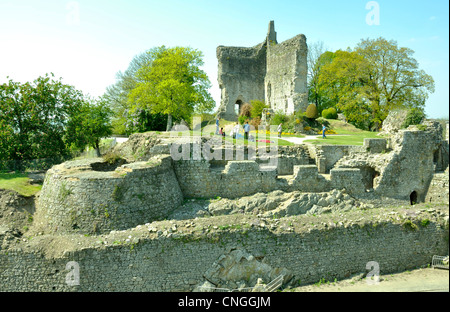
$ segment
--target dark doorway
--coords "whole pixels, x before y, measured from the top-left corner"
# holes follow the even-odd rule
[[[410,201],[411,205],[414,205],[418,203],[418,196],[416,191],[413,191],[410,195]]]

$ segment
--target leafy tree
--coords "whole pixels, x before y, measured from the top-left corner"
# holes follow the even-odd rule
[[[354,51],[335,51],[331,62],[322,66],[319,79],[320,90],[325,90],[326,97],[335,103],[336,107],[344,113],[348,121],[359,126],[378,129],[391,110],[397,108],[423,108],[428,97],[428,94],[434,92],[434,82],[433,78],[420,69],[417,62],[412,56],[414,52],[410,48],[399,47],[395,41],[389,41],[383,38],[373,40],[367,39],[360,42]]]
[[[112,127],[110,119],[112,111],[103,98],[97,101],[93,100],[86,100],[76,113],[72,117],[69,122],[67,127],[67,131],[65,139],[66,143],[72,147],[77,149],[82,150],[88,145],[92,147],[96,150],[97,156],[101,156],[100,151],[100,140],[111,135],[112,133]]]
[[[337,50],[334,54],[331,62],[323,66],[321,75],[319,80],[322,88],[327,89],[326,93],[331,102],[335,103],[336,107],[344,113],[348,121],[354,124],[363,125],[368,118],[370,119],[370,108],[364,96],[363,88],[365,87],[364,82],[366,78],[364,74],[365,68],[370,65],[363,57],[354,52]]]
[[[202,52],[190,48],[180,47],[170,48],[162,47],[149,51],[152,62],[140,68],[136,73],[137,83],[128,96],[128,104],[135,104],[134,109],[147,109],[153,113],[160,113],[168,115],[166,132],[170,130],[172,126],[173,118],[177,118],[189,120],[193,113],[201,113],[211,111],[214,107],[214,102],[208,91],[210,84],[209,80],[205,72],[199,68],[203,65]]]
[[[0,155],[6,159],[18,160],[67,157],[69,152],[63,139],[67,122],[70,117],[76,113],[83,100],[83,94],[71,86],[65,85],[59,80],[53,80],[54,74],[42,76],[32,82],[20,83],[12,81],[0,85]]]
[[[416,108],[423,108],[428,97],[428,93],[433,93],[435,89],[433,78],[420,69],[417,61],[412,57],[414,51],[405,47],[398,47],[396,41],[379,38],[375,40],[366,39],[361,41],[357,46],[355,52],[362,56],[370,65],[364,68],[366,80],[364,82],[365,87],[364,94],[373,109],[372,112],[372,121],[381,124],[391,109],[399,107]]]
[[[322,66],[330,62],[329,57],[331,52],[326,53],[323,42],[319,41],[308,45],[307,61],[308,67],[307,79],[309,96],[309,101],[315,104],[317,108],[321,111],[324,102],[326,102],[324,96],[319,80],[321,72]]]
[[[147,66],[151,66],[153,61],[152,56],[152,50],[147,51],[137,55],[133,58],[125,72],[119,71],[116,76],[117,83],[108,87],[103,97],[108,103],[113,112],[112,123],[114,133],[119,134],[129,134],[135,132],[143,132],[155,129],[140,127],[136,128],[135,124],[149,124],[155,117],[150,112],[146,111],[145,114],[141,114],[142,108],[140,112],[136,112],[128,102],[128,98],[131,91],[136,87],[137,82],[136,74],[141,67]]]

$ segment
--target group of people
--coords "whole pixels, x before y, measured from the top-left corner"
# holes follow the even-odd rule
[[[216,135],[221,135],[225,137],[225,133],[223,127],[220,128],[220,117],[216,118]],[[247,140],[249,139],[250,126],[247,120],[243,126],[244,130],[244,139]],[[232,137],[237,139],[240,131],[240,127],[238,122],[236,122],[236,124],[233,129],[231,135]],[[283,125],[284,124],[280,123],[277,129],[279,139],[280,138],[281,138],[282,133]],[[326,137],[326,128],[325,124],[322,124],[322,136],[324,140]]]
[[[220,117],[216,118],[216,135],[220,135],[225,136],[225,132],[223,128],[224,127],[220,127]],[[250,126],[247,120],[243,126],[244,134],[244,139],[248,141],[250,137],[251,138],[249,134],[250,132]],[[238,122],[237,121],[234,127],[233,127],[231,135],[232,137],[237,139],[241,128],[240,127]],[[281,123],[278,127],[277,132],[278,132],[278,136],[281,137],[282,131],[282,125]]]

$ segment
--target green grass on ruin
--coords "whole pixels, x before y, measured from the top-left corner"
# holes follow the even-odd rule
[[[42,185],[38,185],[30,184],[30,180],[27,174],[23,173],[0,173],[0,189],[4,189],[14,191],[24,196],[28,197],[34,195],[42,189]]]

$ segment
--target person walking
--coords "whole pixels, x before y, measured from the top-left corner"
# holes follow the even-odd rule
[[[281,138],[282,130],[282,123],[280,123],[277,130],[278,132],[278,137]]]
[[[246,121],[244,125],[244,139],[247,140],[248,140],[249,136],[250,128],[250,124],[249,126],[248,121]]]
[[[216,135],[220,134],[219,133],[220,118],[218,116],[216,119]]]
[[[237,121],[236,124],[233,130],[233,132],[235,139],[238,139],[238,137],[240,130],[239,124]]]
[[[326,128],[325,124],[322,124],[322,136],[324,140],[326,137],[325,132],[326,134]]]

